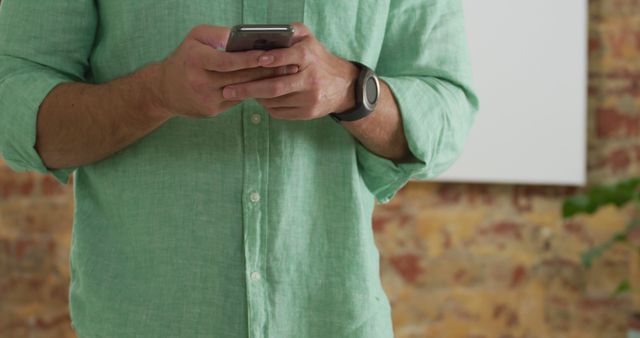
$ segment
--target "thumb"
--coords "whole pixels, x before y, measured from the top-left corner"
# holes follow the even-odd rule
[[[302,40],[306,37],[310,35],[312,35],[310,29],[305,25],[301,22],[295,22],[291,23],[294,29],[294,33],[292,39],[292,44],[294,44]]]
[[[195,26],[189,34],[190,37],[199,42],[217,49],[225,49],[226,45],[228,41],[230,32],[230,28],[222,26],[204,25]]]

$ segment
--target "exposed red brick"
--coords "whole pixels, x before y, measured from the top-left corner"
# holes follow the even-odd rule
[[[457,271],[456,271],[453,277],[454,277],[454,281],[457,283],[461,283],[464,279],[469,273],[467,270],[461,269]]]
[[[485,184],[467,184],[468,189],[467,193],[468,197],[468,200],[471,205],[493,205],[495,201],[495,194],[491,190],[490,186]]]
[[[574,220],[568,220],[563,222],[563,228],[565,231],[586,244],[593,245],[593,239],[589,235],[584,226],[580,223]]]
[[[640,247],[640,227],[638,227],[629,234],[628,239],[630,243],[632,243],[637,246]]]
[[[502,221],[491,224],[487,227],[483,228],[479,233],[486,236],[497,236],[502,237],[506,236],[511,237],[518,240],[522,239],[521,229],[521,225],[510,221]]]
[[[624,145],[620,147],[612,149],[601,157],[592,160],[589,166],[589,170],[607,170],[608,173],[623,177],[628,174],[633,174],[632,170],[635,165],[640,165],[640,145],[634,145],[628,146]]]
[[[614,108],[604,107],[600,107],[596,109],[596,131],[597,137],[607,139],[605,138],[622,137],[636,137],[640,136],[640,116],[624,114]]]
[[[630,316],[628,323],[629,329],[633,329],[640,332],[640,313],[633,314],[635,315]]]
[[[582,289],[585,281],[584,269],[578,261],[579,257],[575,257],[575,261],[560,257],[552,257],[554,258],[543,259],[530,271],[547,284],[553,282],[565,292],[576,292]]]
[[[23,273],[26,272],[30,274],[42,274],[50,272],[53,261],[56,251],[56,243],[53,239],[49,238],[44,239],[40,238],[36,239],[32,238],[20,238],[15,241],[14,247],[15,247],[14,257],[15,267]]]
[[[499,319],[503,316],[506,320],[507,327],[513,327],[517,325],[519,321],[518,315],[513,309],[508,307],[506,304],[501,303],[494,306],[493,315],[493,319]]]
[[[541,265],[551,268],[556,269],[573,269],[578,268],[581,266],[576,262],[578,261],[574,261],[559,257],[555,257],[553,258],[545,259],[541,261]]]
[[[621,69],[608,70],[605,72],[599,72],[593,71],[588,74],[591,80],[588,86],[589,90],[589,95],[594,96],[614,96],[630,98],[640,98],[640,71],[631,70],[626,68],[619,68]]]
[[[48,330],[54,327],[62,325],[66,326],[70,325],[70,317],[66,312],[57,316],[51,318],[47,318],[37,317],[35,321],[34,326],[39,330]]]
[[[519,317],[517,313],[515,312],[511,312],[509,315],[506,323],[508,328],[509,327],[512,328],[518,325],[519,323]]]
[[[599,38],[595,37],[590,37],[588,41],[588,49],[590,53],[592,53],[601,49],[601,41]]]
[[[11,272],[11,267],[13,259],[11,252],[11,248],[9,239],[4,238],[0,238],[0,281],[4,277],[8,276]],[[0,290],[0,299],[2,299],[2,293]],[[0,288],[1,291],[1,285]]]
[[[4,200],[14,197],[30,197],[33,193],[35,184],[34,183],[35,179],[33,176],[25,175],[17,179],[14,174],[8,174],[5,176],[1,169],[0,171],[0,195]]]
[[[624,149],[620,149],[613,152],[609,155],[609,162],[614,174],[627,171],[631,162],[630,154]]]
[[[57,181],[51,175],[46,175],[42,177],[41,185],[43,196],[49,196],[65,194],[70,192],[71,185],[66,185],[68,186],[63,185]]]
[[[398,220],[399,220],[398,225],[400,228],[405,227],[409,224],[413,222],[414,222],[414,218],[412,216],[404,214],[400,214]]]
[[[459,204],[464,202],[473,205],[492,205],[494,202],[494,195],[489,185],[483,184],[461,184],[456,183],[452,184],[442,184],[438,186],[437,195],[439,204]]]
[[[412,283],[416,281],[418,277],[422,272],[422,270],[419,265],[420,261],[420,257],[415,254],[406,254],[404,255],[392,256],[390,259],[392,265],[395,269],[408,283]]]
[[[513,186],[513,193],[511,196],[512,204],[518,211],[523,212],[531,211],[533,208],[533,201],[537,198],[546,198],[555,200],[569,196],[576,193],[579,190],[575,187],[544,186],[522,185]]]
[[[632,46],[633,48],[640,49],[640,44],[637,43],[640,41],[639,32],[633,30],[627,29],[622,29],[620,30],[610,31],[604,35],[604,41],[609,48],[609,50],[611,57],[619,59],[624,59],[624,50]]]
[[[372,219],[372,227],[373,231],[377,233],[379,232],[383,232],[385,227],[385,226],[389,220],[388,218],[374,215]]]
[[[593,297],[591,298],[587,298],[583,299],[578,303],[579,307],[583,310],[590,310],[600,308],[614,308],[618,307],[623,303],[629,301],[625,299],[606,297]]]
[[[523,265],[519,265],[514,268],[512,272],[512,276],[510,286],[512,288],[514,288],[520,285],[525,279],[527,275],[527,270]]]
[[[462,195],[459,185],[451,184],[443,184],[438,187],[437,194],[440,202],[447,204],[455,204],[461,201]]]

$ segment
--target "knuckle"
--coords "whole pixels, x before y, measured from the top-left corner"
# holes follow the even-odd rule
[[[308,119],[312,119],[316,117],[322,116],[321,110],[318,108],[311,108],[305,115],[305,117]]]
[[[196,54],[192,48],[191,50],[187,52],[185,63],[186,66],[197,67],[199,63],[199,59],[197,53]]]
[[[204,111],[205,111],[211,107],[211,103],[213,99],[213,95],[211,93],[201,92],[195,96],[197,100],[196,103],[202,107],[204,107],[199,110]]]
[[[194,26],[189,33],[189,36],[192,36],[197,35],[205,29],[206,25],[202,24],[200,24],[195,26]]]
[[[311,96],[310,101],[311,105],[315,107],[316,106],[320,104],[322,100],[322,94],[319,90],[315,90],[311,92]]]
[[[198,99],[198,103],[205,106],[211,106],[211,104],[214,100],[214,99],[213,95],[212,95],[206,91],[198,91],[197,93],[196,91],[196,96]]]
[[[190,88],[195,90],[199,89],[202,85],[202,83],[201,79],[197,76],[196,76],[194,72],[190,71],[187,71],[185,75],[185,79],[187,84]]]
[[[190,89],[197,92],[200,90],[201,86],[200,82],[196,79],[191,76],[189,76],[186,81],[187,81],[187,84]]]
[[[317,71],[313,70],[309,72],[308,76],[308,80],[309,86],[315,90],[319,87],[320,83],[321,80],[320,75]]]
[[[300,60],[301,60],[303,64],[308,64],[312,62],[312,55],[311,51],[307,48],[300,48],[299,50],[300,56]]]
[[[223,71],[227,70],[232,69],[234,65],[234,61],[228,58],[220,57],[216,57],[213,62],[213,66],[216,70]]]
[[[270,92],[269,94],[273,96],[278,96],[282,95],[285,91],[286,90],[286,86],[284,82],[280,81],[276,81],[270,88]]]

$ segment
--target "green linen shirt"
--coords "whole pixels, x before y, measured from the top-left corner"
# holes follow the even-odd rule
[[[70,254],[71,283],[69,293],[71,319],[79,337],[383,338],[393,337],[390,306],[379,277],[379,255],[370,224],[375,203],[387,203],[408,180],[432,178],[447,169],[460,154],[479,103],[472,87],[461,0],[134,0],[2,0],[0,10],[0,147],[7,164],[16,171],[34,171],[51,174],[64,184],[75,171],[75,207]],[[231,25],[242,23],[287,23],[302,20],[328,49],[342,58],[359,61],[374,69],[390,87],[398,103],[409,148],[419,162],[397,164],[368,150],[342,126],[328,117],[305,121],[274,120],[255,100],[247,100],[212,119],[174,118],[127,148],[106,159],[82,167],[53,170],[46,168],[35,149],[37,108],[54,85],[75,81],[103,84],[168,56],[196,24]]]

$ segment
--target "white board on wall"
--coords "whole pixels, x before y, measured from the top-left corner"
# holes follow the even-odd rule
[[[546,0],[464,0],[466,28],[475,84],[480,100],[480,109],[461,158],[445,173],[435,180],[442,181],[495,182],[533,184],[584,185],[586,178],[586,134],[588,5],[586,0],[570,1]]]

